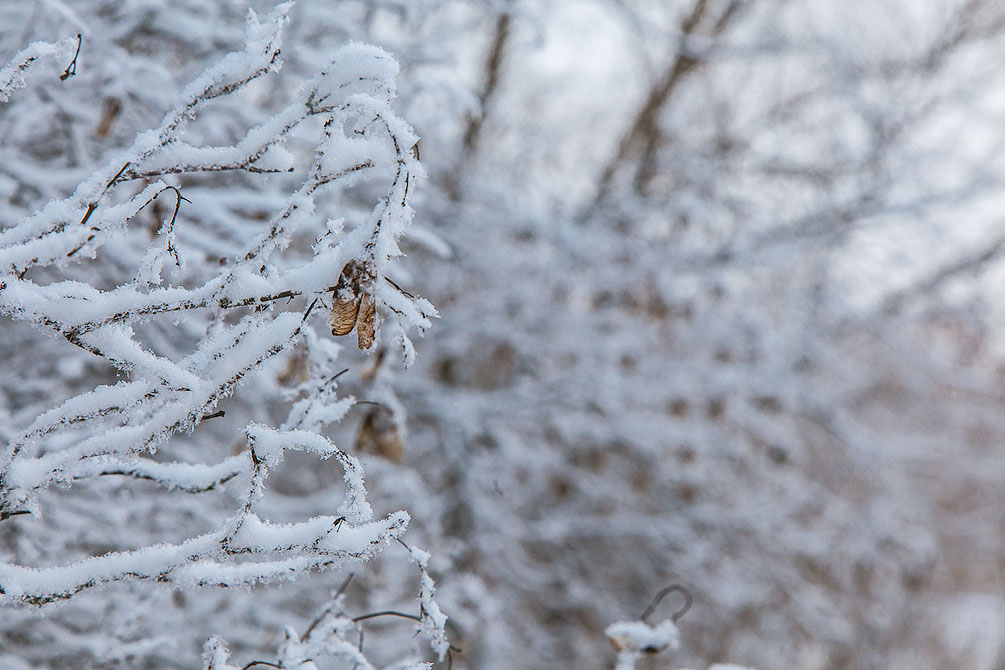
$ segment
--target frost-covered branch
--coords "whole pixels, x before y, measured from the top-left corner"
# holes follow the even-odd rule
[[[421,576],[419,599],[420,615],[394,611],[372,612],[355,616],[349,615],[343,591],[352,574],[301,635],[288,626],[275,662],[259,660],[252,661],[242,667],[230,664],[230,651],[223,640],[217,637],[207,640],[203,650],[204,670],[241,670],[260,665],[265,667],[288,668],[316,667],[315,662],[322,658],[339,659],[356,667],[371,670],[378,666],[371,662],[364,652],[364,636],[363,623],[381,617],[395,617],[418,622],[416,633],[426,639],[440,662],[449,659],[450,651],[458,651],[446,639],[443,627],[446,619],[433,599],[432,581],[425,569],[426,554],[405,544],[413,558],[418,558]],[[412,670],[429,670],[433,664],[424,662],[400,666]]]
[[[25,514],[42,510],[39,496],[49,487],[111,477],[152,482],[168,494],[194,494],[220,490],[227,482],[248,482],[236,511],[216,529],[184,540],[110,552],[46,567],[0,561],[0,603],[43,605],[116,582],[160,582],[179,587],[230,586],[259,583],[366,560],[405,530],[409,515],[400,511],[373,522],[359,462],[314,431],[341,418],[353,402],[334,396],[334,368],[338,345],[324,342],[333,323],[322,306],[351,304],[359,348],[368,351],[379,338],[383,318],[408,360],[413,354],[406,330],[427,327],[435,311],[429,303],[402,290],[385,276],[391,260],[401,254],[396,243],[413,217],[408,196],[423,173],[414,149],[418,137],[391,109],[398,63],[378,48],[353,43],[335,53],[331,64],[304,85],[295,101],[245,132],[243,139],[226,146],[192,144],[186,131],[198,125],[212,101],[228,97],[252,81],[280,69],[281,33],[291,5],[285,2],[263,20],[250,12],[243,47],[208,68],[181,92],[181,100],[161,121],[86,177],[67,198],[53,201],[0,232],[0,312],[55,335],[118,370],[123,379],[73,394],[9,433],[0,472],[0,518],[33,521]],[[210,275],[184,274],[186,252],[178,231],[197,202],[185,196],[184,182],[166,182],[188,174],[237,170],[252,174],[294,171],[296,159],[283,145],[317,116],[323,126],[310,163],[282,205],[240,251]],[[226,416],[219,403],[296,342],[303,342],[312,361],[303,392],[281,430],[250,422],[237,452],[214,462],[209,449],[201,462],[153,455],[188,432],[198,442],[204,420]],[[336,460],[344,471],[345,499],[335,512],[292,523],[272,523],[257,513],[269,474],[290,450]],[[367,215],[353,211],[324,225],[323,210],[363,179],[381,192]],[[123,241],[133,239],[139,216],[158,211],[158,197],[170,190],[174,204],[140,255],[122,257]],[[432,583],[413,549],[423,577],[422,625],[442,657],[444,618],[432,598]],[[73,269],[101,266],[107,259],[126,270],[112,281],[82,282]],[[33,45],[3,71],[6,82],[35,59],[67,46]],[[309,255],[295,240],[314,239]]]
[[[248,427],[250,486],[238,513],[220,529],[175,545],[163,544],[126,552],[115,552],[64,566],[45,568],[0,564],[0,602],[25,602],[36,606],[72,597],[83,590],[122,580],[163,582],[181,587],[226,586],[257,583],[290,577],[308,569],[339,566],[350,560],[365,561],[391,539],[397,539],[408,523],[408,515],[401,511],[377,522],[370,522],[372,514],[363,485],[363,471],[359,462],[316,433],[304,431],[278,431],[262,426]],[[346,498],[336,517],[322,516],[294,524],[275,524],[262,520],[253,512],[256,502],[261,498],[266,477],[289,450],[312,452],[321,458],[334,457],[345,470]],[[196,489],[209,472],[192,472],[193,467],[147,465],[131,467],[131,471],[185,489]],[[231,462],[221,465],[241,471]],[[253,560],[227,561],[239,556]],[[97,474],[106,474],[107,467]]]
[[[55,43],[41,42],[34,42],[20,51],[4,66],[0,70],[0,103],[4,103],[9,99],[13,92],[25,86],[27,73],[41,60],[50,57],[68,61],[73,57],[75,62],[74,47],[76,43],[79,51],[79,36],[75,38],[67,38]],[[64,73],[70,73],[69,66]]]

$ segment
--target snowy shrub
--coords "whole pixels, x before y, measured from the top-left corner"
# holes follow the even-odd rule
[[[969,662],[992,668],[998,653],[982,622],[1002,607],[998,589],[1002,420],[997,285],[1005,242],[1000,230],[1003,8],[988,0],[791,3],[783,0],[330,0],[277,6],[273,0],[0,3],[0,311],[0,441],[7,450],[0,474],[0,666],[196,668],[310,667],[602,668],[663,667],[934,668]],[[683,583],[695,598],[687,618],[675,621],[670,604],[639,618],[640,607],[667,583]]]
[[[150,78],[119,82],[121,101],[104,108],[89,145],[77,149],[95,158],[73,162],[54,134],[69,131],[67,141],[87,144],[76,126],[26,138],[19,127],[44,99],[81,115],[88,91],[115,89],[97,73],[72,79],[77,63],[37,92],[39,99],[3,110],[14,160],[5,178],[14,204],[66,193],[13,220],[17,205],[6,207],[0,239],[0,311],[14,322],[5,370],[5,451],[0,473],[0,516],[7,549],[0,567],[0,596],[10,628],[35,625],[24,607],[44,607],[119,583],[129,584],[113,598],[134,598],[140,582],[154,582],[183,602],[189,589],[251,586],[364,563],[393,542],[404,546],[421,574],[419,629],[442,661],[448,647],[424,553],[400,542],[410,518],[403,510],[376,516],[367,498],[361,462],[320,432],[352,411],[356,398],[336,395],[341,337],[355,328],[360,351],[388,341],[409,364],[415,354],[407,331],[427,328],[435,310],[387,277],[411,218],[410,197],[422,175],[412,129],[391,109],[399,65],[380,48],[353,43],[329,54],[331,60],[276,109],[250,109],[249,86],[280,71],[282,35],[291,3],[283,3],[262,18],[249,10],[243,44],[173,91],[161,121],[122,143],[105,141],[127,100],[147,93]],[[15,649],[27,662],[60,664],[77,653],[108,663],[170,650],[170,630],[159,640],[143,639],[138,615],[135,631],[103,622],[99,637],[68,644],[58,623],[33,628]],[[280,653],[285,668],[324,652],[371,667],[353,640],[360,626],[336,602],[301,639],[289,629]],[[325,513],[302,518],[309,507],[271,498],[266,482],[293,452],[336,463],[341,476],[322,490]],[[1,71],[4,100],[49,61],[66,65],[78,39],[54,43],[34,42]],[[287,178],[264,191],[267,200],[243,197],[254,180],[267,181],[273,173]],[[20,173],[36,168],[65,174],[37,189]],[[299,369],[277,382],[276,358],[297,351]],[[203,656],[209,667],[226,667],[222,643],[214,638]],[[115,58],[114,48],[100,41],[88,59]],[[365,192],[373,204],[363,209],[357,199]],[[83,33],[84,55],[92,35]]]

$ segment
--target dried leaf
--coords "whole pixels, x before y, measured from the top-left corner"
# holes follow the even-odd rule
[[[357,331],[358,345],[361,350],[368,350],[373,344],[375,337],[375,322],[376,318],[374,297],[369,292],[363,292],[361,298],[359,305],[358,318],[356,323]]]

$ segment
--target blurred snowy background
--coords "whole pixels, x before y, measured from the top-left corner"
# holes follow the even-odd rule
[[[707,667],[715,662],[807,670],[965,668],[993,670],[1005,664],[1005,413],[1001,282],[1005,275],[1005,3],[995,0],[369,0],[300,0],[283,31],[282,69],[209,106],[184,137],[191,143],[229,144],[274,115],[350,40],[379,45],[401,64],[394,110],[414,128],[427,177],[410,198],[416,216],[388,279],[433,303],[441,316],[420,340],[409,370],[386,335],[365,355],[348,338],[337,362],[339,395],[361,400],[323,434],[362,460],[376,515],[409,511],[408,542],[427,549],[458,668],[611,668],[615,659],[603,632],[610,623],[637,618],[660,588],[680,582],[695,598],[680,626],[682,648],[642,660],[639,668]],[[247,2],[186,0],[0,3],[0,62],[34,41],[84,36],[75,77],[58,81],[65,62],[57,58],[0,107],[0,226],[9,227],[61,197],[170,110],[197,74],[242,46]],[[303,631],[346,576],[337,570],[252,589],[181,590],[143,583],[116,584],[43,610],[12,603],[0,610],[0,668],[193,668],[210,633],[227,638],[237,666],[273,654],[286,625]],[[42,512],[0,521],[0,559],[25,566],[51,565],[187,537],[224,519],[244,490],[239,486],[192,495],[108,477],[46,494]],[[242,251],[299,184],[319,130],[309,122],[288,135],[293,173],[218,172],[164,177],[192,203],[179,208],[176,244],[187,266],[170,280],[187,287]],[[9,442],[41,413],[75,394],[128,377],[87,352],[5,316],[0,344],[0,438]],[[280,424],[316,352],[302,342],[272,359],[220,406],[227,414],[173,439],[184,459],[211,463],[240,452],[246,422]],[[343,476],[338,467],[296,454],[270,478],[270,517],[281,521],[335,512]],[[344,594],[354,614],[409,606],[419,578],[394,544],[356,571]],[[95,260],[72,261],[65,275],[100,288],[119,286],[172,211],[149,209]],[[366,631],[373,660],[400,668],[418,659],[408,622],[380,620]],[[205,323],[168,319],[143,334],[145,345],[169,357],[199,337]],[[318,218],[353,220],[380,195],[363,182],[318,203]],[[308,254],[312,236],[290,244]]]

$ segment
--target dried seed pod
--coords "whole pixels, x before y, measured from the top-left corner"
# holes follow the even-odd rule
[[[330,320],[332,328],[332,335],[337,336],[345,335],[352,331],[355,325],[359,309],[360,293],[357,288],[358,282],[356,278],[357,270],[355,262],[350,260],[343,268],[334,292]]]
[[[108,97],[103,101],[102,116],[92,135],[97,139],[105,139],[109,134],[113,125],[121,110],[121,100],[113,97]]]
[[[368,350],[373,344],[375,337],[376,316],[374,299],[372,294],[364,291],[361,296],[359,304],[358,315],[356,322],[358,345],[361,350]]]
[[[365,266],[358,265],[355,261],[349,261],[343,269],[334,291],[331,317],[332,335],[337,336],[347,335],[356,327],[358,344],[360,350],[367,350],[371,348],[375,339],[376,323],[376,312],[374,295],[371,290],[375,275]]]
[[[404,457],[404,444],[390,411],[384,407],[376,407],[364,417],[357,433],[355,447],[358,451],[377,455],[393,463],[400,463]]]
[[[359,372],[359,380],[367,384],[372,384],[376,378],[387,353],[387,349],[381,346],[372,357],[368,365]]]
[[[288,358],[286,366],[277,376],[277,380],[280,385],[287,387],[296,386],[306,381],[310,375],[310,362],[308,357],[306,348],[301,345],[295,349],[292,355]]]
[[[360,310],[360,297],[347,289],[336,292],[331,311],[330,319],[332,330],[332,335],[339,336],[345,335],[351,332],[357,321],[357,317]]]

